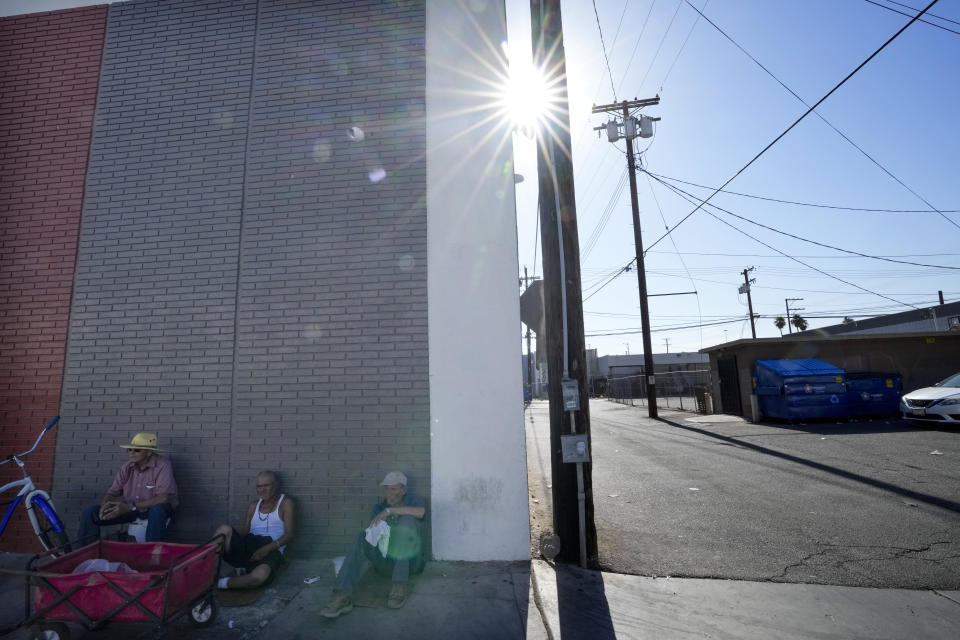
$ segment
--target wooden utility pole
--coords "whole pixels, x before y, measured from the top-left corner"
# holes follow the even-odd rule
[[[625,135],[633,222],[642,329],[642,335],[644,362],[644,370],[649,418],[658,418],[657,396],[655,382],[655,373],[648,306],[648,295],[645,270],[643,244],[639,216],[636,176],[636,163],[633,151],[632,136]],[[624,124],[630,119],[630,110],[659,104],[659,97],[650,99],[636,100],[593,107],[592,113],[600,113],[621,110]]]
[[[530,0],[534,67],[552,75],[548,80],[558,93],[551,115],[538,130],[538,167],[545,316],[547,368],[549,381],[553,519],[554,530],[561,542],[559,560],[596,566],[597,560],[597,543],[590,463],[564,463],[561,437],[570,434],[586,434],[588,443],[590,431],[586,360],[577,227],[573,179],[564,50],[559,0]],[[579,409],[566,411],[560,383],[565,377],[576,381]]]
[[[753,310],[752,306],[751,287],[750,285],[757,280],[749,278],[749,272],[755,268],[751,267],[744,270],[742,273],[746,282],[739,289],[740,293],[746,293],[748,298],[748,308],[750,316],[750,321],[753,340],[756,339],[756,335]]]

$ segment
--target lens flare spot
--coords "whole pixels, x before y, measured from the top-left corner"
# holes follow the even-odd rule
[[[212,118],[213,125],[223,129],[229,129],[233,127],[235,122],[235,118],[233,114],[230,110],[223,108],[218,108],[213,111]]]
[[[368,177],[371,183],[377,183],[385,179],[387,175],[386,171],[381,167],[379,167],[374,169],[369,173]]]
[[[318,163],[323,163],[331,159],[332,153],[332,145],[328,142],[322,140],[318,140],[313,143],[311,151],[311,155],[314,161]]]
[[[310,339],[317,339],[325,337],[326,331],[320,323],[312,323],[305,326],[301,334],[303,338]]]
[[[411,272],[415,265],[415,258],[410,254],[405,254],[398,259],[398,265],[401,270],[405,272]]]

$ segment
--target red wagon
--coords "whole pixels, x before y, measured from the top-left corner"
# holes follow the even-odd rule
[[[31,627],[37,637],[67,640],[70,632],[64,621],[78,621],[93,630],[109,621],[151,622],[163,633],[170,622],[186,614],[194,625],[207,626],[214,622],[219,609],[215,596],[220,557],[213,541],[198,546],[170,543],[129,543],[101,540],[58,557],[43,559],[27,568],[27,618],[23,624]],[[82,562],[95,558],[124,563],[137,573],[102,571],[72,573]]]

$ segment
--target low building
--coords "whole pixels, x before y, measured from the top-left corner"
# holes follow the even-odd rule
[[[960,330],[960,301],[921,309],[912,309],[908,311],[869,318],[861,320],[852,320],[839,324],[805,331],[792,334],[798,336],[845,335],[854,334],[894,334],[899,333],[955,331]]]
[[[942,332],[847,335],[824,335],[796,334],[780,338],[744,339],[703,349],[701,353],[708,356],[715,413],[739,414],[753,421],[759,418],[753,398],[753,370],[757,360],[815,358],[850,372],[867,372],[900,373],[905,391],[930,385],[960,371],[960,331]]]

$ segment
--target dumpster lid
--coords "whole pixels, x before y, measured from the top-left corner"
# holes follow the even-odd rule
[[[849,380],[871,379],[900,378],[902,374],[894,372],[848,372],[846,375]]]
[[[843,375],[845,371],[832,365],[816,359],[781,359],[779,360],[758,360],[755,365],[764,367],[782,375]]]

